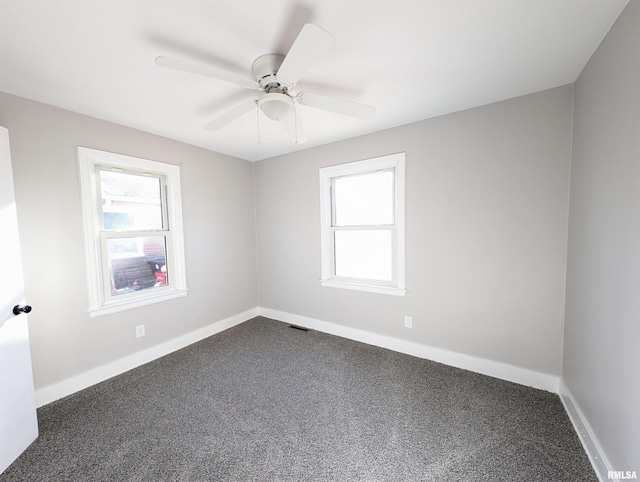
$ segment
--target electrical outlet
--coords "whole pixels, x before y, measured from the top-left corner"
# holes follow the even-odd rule
[[[145,325],[140,325],[136,326],[136,337],[139,338],[145,336]]]
[[[405,316],[404,319],[404,326],[407,328],[412,328],[412,317],[410,316]]]

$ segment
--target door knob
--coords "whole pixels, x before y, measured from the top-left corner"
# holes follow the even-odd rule
[[[23,305],[25,306],[15,305],[13,309],[13,313],[14,315],[18,315],[22,313],[27,313],[31,312],[32,308],[30,305]]]

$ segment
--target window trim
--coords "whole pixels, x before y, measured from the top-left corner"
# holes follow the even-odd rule
[[[405,296],[406,292],[405,285],[405,152],[327,167],[319,169],[320,193],[321,249],[321,285],[327,287],[340,288],[398,296]],[[391,229],[392,233],[393,256],[392,265],[395,279],[391,282],[383,282],[371,281],[355,278],[340,277],[335,275],[335,262],[333,240],[334,227],[333,222],[334,199],[332,189],[334,179],[339,177],[362,174],[369,172],[394,169],[394,225],[384,225],[384,229]]]
[[[186,282],[180,180],[180,169],[178,165],[164,163],[78,146],[78,158],[82,200],[85,241],[85,248],[89,303],[88,312],[92,318],[181,297],[187,294]],[[165,184],[163,193],[166,197],[166,213],[168,226],[166,259],[170,272],[169,285],[115,297],[106,296],[105,254],[102,246],[104,237],[102,229],[98,171],[99,168],[121,170],[126,172],[149,173],[163,177]],[[126,232],[126,238],[135,235],[136,231]],[[125,234],[115,231],[116,236]]]

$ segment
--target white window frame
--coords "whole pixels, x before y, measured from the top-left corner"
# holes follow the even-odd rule
[[[101,316],[185,296],[187,293],[185,267],[180,180],[180,169],[178,165],[164,163],[82,147],[78,147],[78,157],[82,199],[85,239],[85,246],[89,299],[88,311],[91,317]],[[163,193],[167,228],[162,230],[162,235],[166,237],[166,263],[169,276],[167,285],[114,296],[107,292],[109,276],[107,256],[105,250],[106,243],[102,222],[101,191],[98,170],[102,168],[121,171],[127,173],[152,175],[157,176],[164,180]],[[141,234],[137,231],[115,231],[112,236],[133,237]]]
[[[346,289],[398,296],[405,296],[406,292],[405,285],[405,152],[333,166],[319,169],[320,186],[321,230],[321,286]],[[339,177],[363,174],[377,171],[394,169],[394,224],[382,226],[363,226],[356,229],[364,229],[371,228],[392,231],[392,252],[393,281],[388,282],[355,278],[340,277],[335,275],[334,235],[336,228],[333,224],[333,217],[334,201],[332,193],[333,180]]]

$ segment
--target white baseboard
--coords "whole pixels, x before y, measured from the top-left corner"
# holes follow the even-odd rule
[[[565,382],[564,379],[560,379],[559,394],[563,404],[588,456],[593,467],[600,481],[617,481],[618,479],[608,479],[609,471],[612,471],[611,465],[608,460],[591,427]]]
[[[558,393],[560,377],[538,372],[507,364],[417,343],[344,326],[333,323],[262,307],[258,310],[262,316],[284,322],[297,325],[395,351],[430,360],[482,374],[555,393]]]
[[[55,384],[36,389],[36,406],[40,407],[115,376],[159,358],[246,321],[259,315],[259,308],[253,308],[244,312],[213,323],[198,330],[160,344],[79,374]]]

